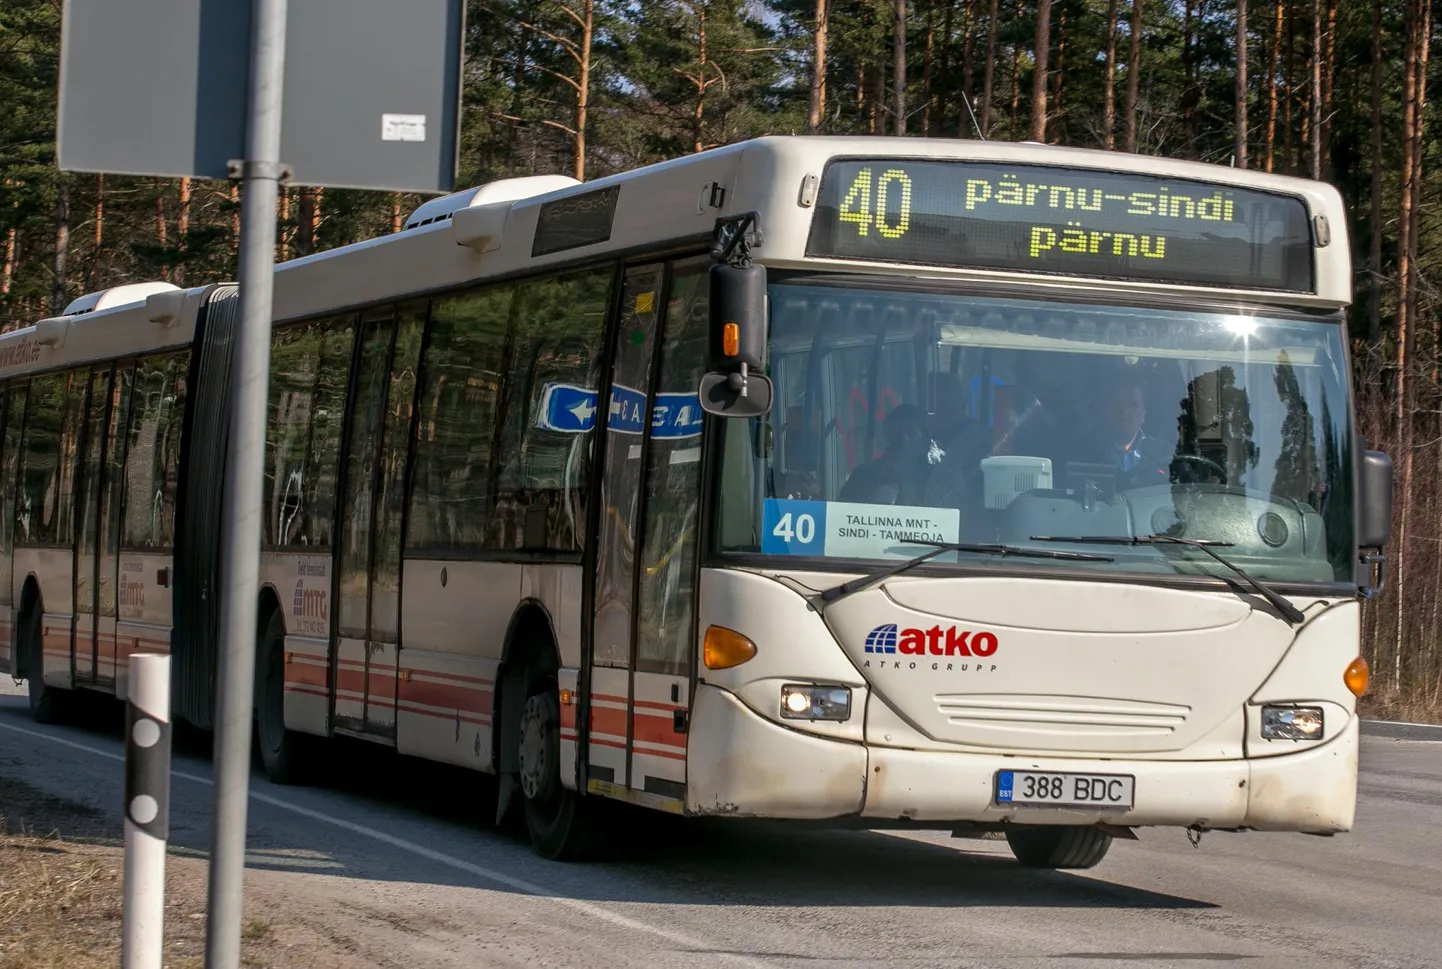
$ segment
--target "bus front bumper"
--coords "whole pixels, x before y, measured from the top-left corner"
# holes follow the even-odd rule
[[[702,683],[697,690],[689,729],[687,811],[692,814],[804,819],[861,818],[923,822],[1010,822],[1028,824],[1163,826],[1317,832],[1350,831],[1355,816],[1359,735],[1355,716],[1331,739],[1289,754],[1246,760],[1212,761],[1161,761],[993,755],[898,749],[838,741],[794,730],[760,716],[728,692]],[[1135,780],[1132,808],[1107,810],[1001,806],[995,803],[996,774],[1003,769],[1133,776]]]

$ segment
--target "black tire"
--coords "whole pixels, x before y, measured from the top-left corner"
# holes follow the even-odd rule
[[[26,659],[25,665],[29,711],[33,721],[43,724],[58,724],[66,718],[68,696],[67,691],[45,684],[43,677],[43,607],[37,599],[32,605],[30,611],[22,616],[20,648],[25,651]]]
[[[516,759],[527,830],[535,850],[546,859],[575,861],[597,857],[602,840],[602,830],[597,818],[598,806],[594,800],[561,785],[559,756],[560,710],[554,657],[548,652],[531,660],[525,672],[525,698],[520,712],[521,722],[517,735]]]
[[[1026,867],[1057,869],[1088,869],[1100,863],[1108,852],[1113,840],[1111,836],[1093,827],[1077,826],[1036,826],[1010,829],[1006,832],[1007,841],[1017,861]]]
[[[283,709],[284,703],[284,623],[282,615],[276,610],[258,632],[255,691],[255,715],[257,730],[257,746],[266,775],[277,784],[296,784],[304,781],[308,766],[309,737],[287,729],[284,725]]]

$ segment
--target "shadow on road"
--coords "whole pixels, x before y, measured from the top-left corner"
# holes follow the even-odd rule
[[[996,906],[1117,909],[1215,909],[1206,901],[1105,882],[1106,862],[1088,876],[1022,868],[1004,851],[989,850],[973,840],[934,844],[863,830],[831,830],[810,824],[730,819],[689,819],[617,806],[610,860],[581,865],[552,864],[533,856],[523,836],[494,827],[494,781],[486,775],[400,756],[386,747],[342,739],[325,747],[312,784],[304,788],[270,788],[272,796],[307,804],[306,794],[316,788],[346,795],[355,806],[388,815],[387,833],[470,864],[545,886],[559,895],[586,900],[715,906],[978,908]],[[288,843],[267,827],[265,850],[252,851],[251,867],[346,877],[510,890],[474,872],[419,856],[404,864],[405,848],[383,847],[359,832],[345,836],[346,846],[305,863],[313,845]],[[114,742],[123,734],[124,707],[113,702],[92,702],[76,712],[69,727]],[[174,733],[174,757],[210,761],[213,736],[180,725]],[[172,828],[172,848],[186,854],[203,854],[209,849],[208,830]],[[439,821],[444,839],[430,834]]]

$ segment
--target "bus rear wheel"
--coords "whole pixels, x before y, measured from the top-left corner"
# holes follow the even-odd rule
[[[1018,862],[1027,867],[1058,869],[1084,869],[1093,867],[1102,861],[1110,849],[1113,837],[1096,828],[1080,826],[1030,826],[1007,830],[1006,835],[1009,846]]]
[[[538,657],[528,664],[525,676],[525,698],[520,717],[517,763],[526,824],[529,836],[538,853],[551,860],[578,860],[594,856],[600,841],[600,829],[595,817],[596,807],[578,792],[563,787],[560,775],[560,711],[555,663]]]
[[[62,722],[65,718],[68,692],[44,683],[43,607],[37,599],[22,619],[20,646],[25,652],[28,708],[33,721],[42,724],[54,724]]]
[[[274,611],[259,632],[256,660],[255,705],[258,748],[263,767],[268,778],[278,784],[294,784],[302,781],[306,765],[307,737],[284,727],[284,621],[280,611]]]

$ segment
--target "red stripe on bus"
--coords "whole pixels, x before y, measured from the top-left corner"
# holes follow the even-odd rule
[[[676,732],[674,728],[674,720],[670,717],[660,717],[637,713],[633,718],[633,737],[637,741],[685,750],[684,735]],[[678,738],[682,738],[681,742],[677,742]]]
[[[492,714],[493,693],[488,690],[411,680],[399,682],[399,695],[401,700],[431,706],[467,710],[480,714]]]

